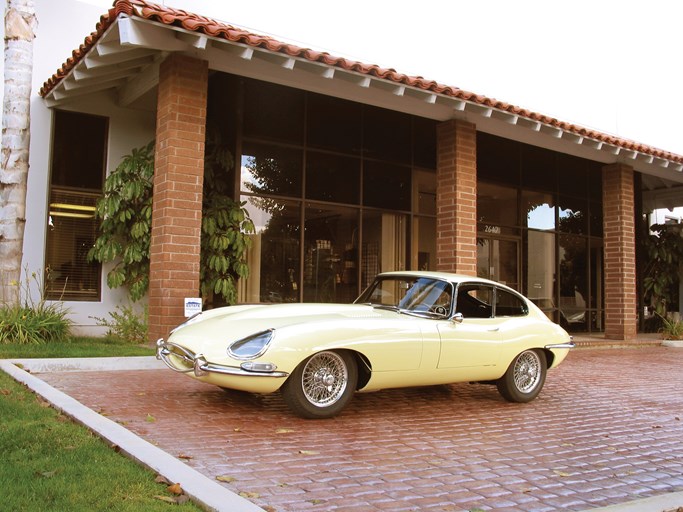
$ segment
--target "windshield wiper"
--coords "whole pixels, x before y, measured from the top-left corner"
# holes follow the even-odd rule
[[[377,304],[372,304],[373,303],[370,304],[373,308],[386,310],[393,311],[400,314],[406,311],[397,306],[393,305]]]

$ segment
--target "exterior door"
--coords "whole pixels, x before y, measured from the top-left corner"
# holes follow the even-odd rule
[[[477,254],[477,276],[499,282],[508,286],[520,292],[519,269],[519,240],[513,239],[485,238],[481,237],[477,239],[478,243]]]

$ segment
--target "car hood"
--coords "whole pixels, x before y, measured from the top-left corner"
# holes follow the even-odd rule
[[[368,305],[358,304],[296,304],[248,305],[232,306],[205,311],[179,327],[172,333],[175,339],[183,338],[188,340],[195,337],[229,340],[236,340],[267,329],[283,330],[283,328],[305,325],[310,329],[321,330],[330,330],[341,324],[348,324],[350,320],[391,320],[396,323],[397,317],[411,318],[405,315],[399,315],[393,311],[374,308]]]

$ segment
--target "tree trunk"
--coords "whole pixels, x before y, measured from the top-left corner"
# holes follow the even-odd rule
[[[34,0],[7,0],[5,15],[4,75],[4,96],[3,101],[0,182],[0,287],[0,300],[10,304],[17,304],[20,299],[21,264],[22,260],[26,204],[26,190],[29,162],[30,130],[30,103],[32,79],[34,29],[36,22]]]

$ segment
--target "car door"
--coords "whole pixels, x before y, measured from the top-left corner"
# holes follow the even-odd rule
[[[455,305],[455,314],[462,314],[462,322],[456,320],[445,322],[441,322],[438,327],[441,343],[438,364],[439,369],[494,366],[498,364],[500,347],[502,339],[500,331],[502,319],[493,317],[494,309],[495,291],[493,286],[487,284],[473,283],[462,283],[458,288]]]

